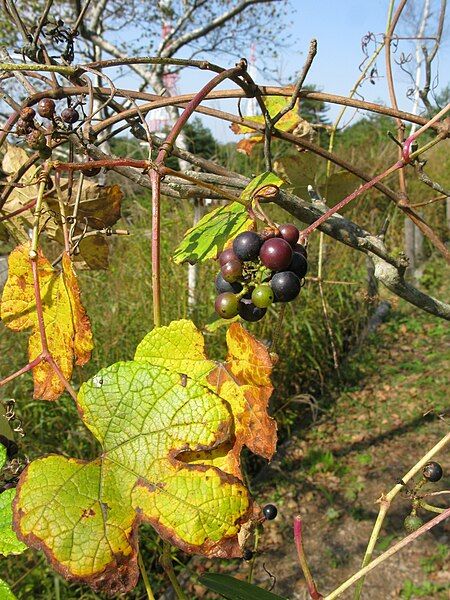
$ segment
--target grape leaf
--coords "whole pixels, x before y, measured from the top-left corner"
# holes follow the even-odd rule
[[[11,554],[15,555],[20,554],[27,549],[27,546],[18,539],[12,527],[12,503],[16,494],[16,488],[11,488],[0,493],[0,555],[7,556]]]
[[[246,205],[250,204],[253,198],[260,196],[265,197],[267,192],[272,193],[284,185],[284,181],[274,173],[270,172],[265,172],[252,179],[242,192],[240,198]]]
[[[57,571],[68,578],[87,582],[95,589],[102,589],[112,593],[130,591],[137,581],[138,524],[149,521],[162,537],[189,553],[226,557],[241,556],[239,534],[251,525],[260,513],[253,505],[247,490],[237,474],[239,459],[235,450],[233,467],[227,470],[217,467],[215,460],[229,466],[233,462],[222,457],[233,455],[233,445],[251,444],[251,436],[264,437],[265,431],[244,432],[246,410],[250,410],[249,392],[256,396],[260,377],[263,403],[270,387],[267,350],[235,323],[236,332],[230,332],[230,358],[224,365],[208,360],[204,352],[204,340],[191,321],[181,320],[151,331],[139,346],[134,361],[117,363],[104,369],[81,387],[77,403],[81,418],[103,448],[98,458],[88,461],[54,455],[38,459],[28,465],[21,475],[14,507],[15,528],[20,539],[29,545],[43,550]],[[234,357],[237,345],[246,343],[250,344],[246,353],[256,350],[256,357],[247,357],[242,364]],[[251,368],[256,370],[251,377],[247,371]]]
[[[229,600],[288,600],[282,597],[257,586],[237,579],[228,575],[219,573],[207,573],[200,578],[199,582],[209,589],[219,594],[223,597]]]
[[[355,190],[362,184],[361,179],[352,173],[342,170],[334,173],[329,177],[327,186],[319,186],[323,188],[322,193],[329,205],[333,205],[343,199]]]
[[[236,149],[245,154],[250,155],[255,145],[262,142],[264,138],[263,134],[256,131],[247,126],[234,123],[229,127],[236,134],[251,134],[237,143]],[[305,132],[310,132],[311,126],[299,116],[299,106],[297,102],[292,110],[288,111],[276,124],[274,128],[284,131],[290,132],[302,125]],[[266,96],[263,101],[267,108],[270,117],[274,117],[291,101],[283,97],[275,96]],[[264,115],[258,115],[256,116],[246,116],[246,120],[252,121],[259,124],[265,124]]]
[[[251,229],[253,225],[253,221],[249,217],[246,208],[237,202],[219,207],[207,214],[192,228],[187,231],[182,241],[175,251],[173,258],[177,264],[187,261],[191,263],[200,262],[204,261],[210,258],[215,258],[223,248],[227,240],[234,237],[243,231]]]
[[[119,185],[115,184],[113,185],[105,186],[92,182],[84,181],[79,200],[78,207],[77,218],[81,224],[86,224],[93,229],[101,229],[113,226],[121,218],[121,205],[124,194]],[[52,210],[59,214],[59,208],[57,199],[49,199],[47,202]],[[68,214],[72,213],[75,200],[78,195],[78,187],[72,195],[72,201],[67,210]]]
[[[312,153],[308,152],[302,152],[295,156],[284,157],[280,160],[274,162],[274,170],[289,183],[293,186],[293,191],[296,195],[303,196],[307,195],[307,191],[308,185],[316,186],[317,175],[320,165],[320,159]]]
[[[10,588],[4,580],[0,579],[0,600],[16,600],[16,596],[14,595],[10,589]]]
[[[89,360],[92,348],[92,335],[89,320],[81,303],[77,279],[69,258],[65,253],[62,260],[62,272],[56,271],[40,251],[37,261],[43,310],[43,316],[49,350],[67,380],[71,378],[74,359],[77,365],[83,365]],[[15,248],[9,256],[8,279],[4,288],[1,305],[1,317],[5,325],[15,331],[32,328],[28,350],[30,362],[38,357],[42,351],[36,308],[31,261],[29,257],[29,243]],[[46,400],[56,400],[64,390],[64,386],[47,362],[43,361],[33,369],[34,387],[34,397]]]
[[[20,210],[20,214],[15,216],[11,216],[0,224],[0,236],[7,239],[9,233],[19,243],[26,243],[29,238],[28,231],[33,227],[33,213],[37,187],[36,188],[38,168],[34,165],[31,165],[18,182],[22,187],[14,187],[0,211],[2,217],[10,215]],[[7,182],[11,180],[15,177],[16,172],[28,161],[29,157],[24,149],[8,143],[7,150],[2,161],[2,169],[6,175]],[[55,221],[51,215],[46,214],[46,224],[56,225]]]

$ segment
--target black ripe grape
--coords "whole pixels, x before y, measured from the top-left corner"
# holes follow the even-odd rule
[[[239,303],[238,311],[240,316],[245,320],[249,322],[254,322],[258,321],[263,318],[266,312],[267,308],[260,308],[254,305],[250,299],[246,298],[242,298]]]
[[[307,260],[304,256],[298,252],[294,252],[292,260],[289,266],[288,265],[288,270],[293,272],[301,279],[306,275],[308,268]]]
[[[231,248],[224,250],[219,254],[218,259],[221,266],[232,260],[238,260],[238,259],[234,252]]]
[[[274,274],[270,283],[272,289],[276,300],[282,302],[289,302],[295,299],[299,295],[301,288],[300,279],[292,271],[282,271]]]
[[[264,517],[268,520],[272,520],[276,518],[278,511],[275,505],[271,504],[270,504],[263,506],[263,513]]]
[[[242,263],[238,260],[231,260],[223,265],[221,268],[221,273],[224,280],[231,283],[237,281],[242,275]]]
[[[297,243],[294,248],[294,252],[297,252],[301,254],[307,259],[307,251],[305,247],[301,244]]]
[[[273,289],[267,284],[257,285],[253,291],[251,297],[253,304],[259,308],[266,308],[272,304],[274,299]]]
[[[228,292],[226,292],[219,295],[216,299],[215,303],[215,307],[216,313],[224,319],[228,319],[232,318],[238,314],[238,304],[239,302],[235,294]]]
[[[282,238],[285,240],[293,247],[297,244],[299,236],[299,231],[297,227],[292,224],[284,224],[279,226],[279,230]]]
[[[293,253],[291,246],[284,239],[278,238],[275,238],[265,241],[261,248],[259,255],[262,263],[270,269],[275,271],[287,268],[292,259]]]
[[[233,242],[233,250],[238,259],[244,261],[251,261],[257,259],[260,251],[262,241],[260,237],[256,232],[251,231],[247,231],[237,235]]]
[[[423,474],[424,478],[431,482],[437,482],[442,478],[443,474],[443,470],[440,464],[436,462],[432,461],[424,466],[423,470]]]
[[[216,275],[215,284],[216,289],[219,294],[226,292],[239,293],[242,289],[242,285],[238,282],[230,283],[225,280],[220,272]]]

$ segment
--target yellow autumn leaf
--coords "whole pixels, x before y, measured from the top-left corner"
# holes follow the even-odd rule
[[[69,258],[65,253],[62,260],[62,271],[56,271],[40,250],[37,261],[39,283],[43,312],[43,318],[49,351],[65,378],[70,381],[74,362],[81,367],[89,360],[93,346],[90,322],[82,305],[76,276]],[[1,305],[1,317],[5,325],[16,332],[31,328],[28,352],[30,362],[39,357],[43,350],[40,336],[31,262],[29,258],[30,244],[24,244],[15,248],[10,255],[8,263],[8,279],[4,288]],[[42,361],[33,369],[34,387],[34,398],[49,400],[57,400],[64,390],[64,386],[47,361]]]

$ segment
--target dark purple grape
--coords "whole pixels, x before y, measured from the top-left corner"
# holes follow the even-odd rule
[[[242,284],[238,282],[232,283],[225,281],[220,271],[215,278],[215,285],[216,289],[220,294],[225,292],[238,293],[242,290]]]
[[[293,253],[292,249],[288,242],[281,238],[274,238],[266,241],[262,246],[259,255],[262,263],[267,267],[275,271],[287,268],[292,259]]]
[[[235,294],[228,292],[220,294],[216,299],[215,304],[215,309],[217,314],[223,318],[226,319],[232,318],[238,314],[238,304],[239,302]]]
[[[297,243],[294,248],[294,252],[297,252],[301,254],[306,258],[307,258],[307,251],[305,247],[301,244]]]
[[[44,118],[51,119],[53,118],[55,111],[55,103],[52,99],[48,98],[43,98],[45,99],[40,100],[37,107],[37,110],[40,116]]]
[[[223,265],[221,268],[221,272],[222,276],[226,281],[231,283],[237,281],[242,275],[242,263],[238,260],[231,260]]]
[[[251,231],[247,231],[237,235],[233,242],[233,250],[238,259],[242,261],[252,261],[257,259],[258,257],[262,242],[261,237],[255,232]]]
[[[299,236],[299,231],[297,227],[292,224],[282,224],[279,228],[280,233],[282,238],[285,240],[293,247],[297,244]]]
[[[289,302],[295,299],[299,295],[301,288],[300,279],[292,271],[283,271],[274,274],[270,282],[276,300],[280,302]]]
[[[287,269],[289,271],[291,271],[297,275],[301,279],[306,275],[308,268],[308,264],[306,259],[303,255],[298,252],[294,252],[292,260]]]
[[[226,263],[232,260],[239,260],[232,249],[233,248],[229,248],[225,250],[224,250],[219,254],[218,259],[221,266],[222,266]]]
[[[422,472],[425,479],[432,482],[437,482],[442,478],[443,474],[443,470],[440,464],[434,461],[431,461],[425,465]]]
[[[251,300],[246,298],[242,298],[239,303],[238,310],[239,315],[245,320],[249,322],[254,322],[258,321],[263,318],[266,313],[267,309],[265,308],[259,308],[253,304]]]
[[[66,123],[73,124],[79,120],[79,115],[78,111],[71,107],[68,107],[61,112],[61,116],[62,120]]]
[[[253,559],[254,553],[249,549],[245,549],[243,552],[242,556],[245,561],[249,561]]]

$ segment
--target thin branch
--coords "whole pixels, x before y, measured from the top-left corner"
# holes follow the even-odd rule
[[[365,567],[371,563],[373,552],[385,517],[393,500],[399,492],[403,490],[405,485],[421,470],[423,466],[450,442],[450,432],[432,448],[402,477],[401,482],[396,484],[387,495],[382,495],[379,501],[380,505],[380,510],[371,535],[361,567]],[[355,592],[355,600],[360,596],[364,581],[362,578]]]
[[[271,120],[272,126],[273,126],[286,114],[294,108],[307,75],[312,65],[312,63],[317,53],[317,40],[312,38],[310,45],[306,61],[296,83],[292,96],[288,104],[279,111]]]
[[[318,592],[314,578],[310,570],[303,547],[302,534],[302,520],[300,516],[296,516],[294,519],[294,538],[298,556],[298,559],[307,584],[309,594],[312,600],[320,600],[324,597]]]
[[[324,597],[324,600],[333,600],[342,594],[347,589],[357,581],[364,577],[368,573],[384,561],[392,556],[438,524],[450,517],[450,508],[449,508],[434,518],[390,548],[365,567],[356,573],[335,590],[331,593]]]

